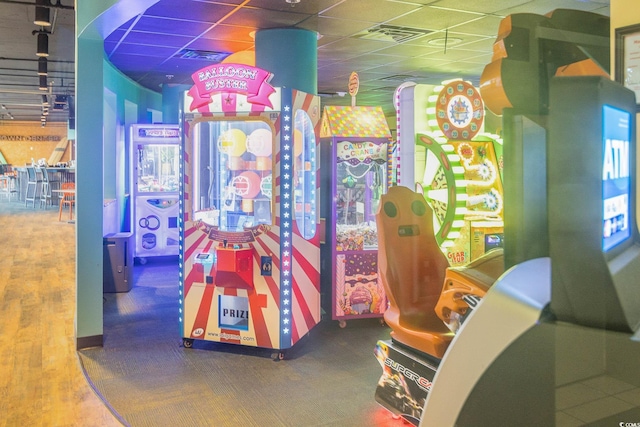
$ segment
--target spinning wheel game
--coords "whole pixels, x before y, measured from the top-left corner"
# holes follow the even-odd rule
[[[481,132],[484,119],[484,105],[478,92],[470,83],[460,80],[454,80],[442,86],[436,87],[430,92],[421,85],[403,87],[399,94],[399,106],[398,113],[402,131],[399,135],[401,151],[397,160],[399,182],[424,194],[434,213],[436,239],[446,253],[451,266],[466,265],[490,249],[502,246],[503,234],[502,141],[499,136]]]

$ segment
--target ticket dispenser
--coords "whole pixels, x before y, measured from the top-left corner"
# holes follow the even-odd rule
[[[216,248],[217,267],[215,273],[215,282],[217,286],[221,287],[253,289],[253,250],[249,248],[226,247],[225,245]]]
[[[285,352],[308,333],[320,320],[319,159],[320,102],[317,96],[287,88],[275,88],[269,85],[270,73],[251,65],[226,64],[209,67],[194,73],[194,86],[183,97],[180,209],[180,232],[181,328],[184,346],[189,347],[201,340],[273,349],[275,358],[283,358]]]

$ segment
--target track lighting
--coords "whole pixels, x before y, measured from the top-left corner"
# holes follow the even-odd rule
[[[46,76],[48,73],[48,61],[46,57],[40,57],[38,60],[38,75],[42,75]]]
[[[36,55],[40,57],[45,57],[49,56],[48,45],[48,34],[44,32],[40,32],[38,33],[37,42],[37,51]]]
[[[44,91],[48,90],[47,80],[47,76],[39,76],[39,90]]]

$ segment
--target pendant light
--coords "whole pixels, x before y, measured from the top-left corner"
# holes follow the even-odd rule
[[[38,75],[45,76],[48,74],[48,61],[46,57],[40,57],[38,60]]]
[[[49,56],[48,47],[48,34],[43,32],[39,32],[38,34],[37,41],[37,51],[36,55],[40,57],[45,57]]]
[[[51,26],[50,13],[50,9],[47,7],[43,7],[43,5],[47,4],[49,0],[36,0],[35,17],[34,24],[45,27]]]
[[[39,90],[44,91],[48,90],[47,81],[47,76],[45,76],[41,75],[40,77],[39,75]]]

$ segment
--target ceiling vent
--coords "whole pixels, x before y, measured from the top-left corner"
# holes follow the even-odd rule
[[[382,87],[373,87],[368,91],[375,92],[373,91],[391,92],[395,91],[397,88],[397,86],[384,86]]]
[[[369,40],[386,41],[390,41],[398,43],[402,43],[419,38],[426,35],[434,32],[430,30],[388,25],[383,24],[370,28],[357,36],[360,38]]]
[[[414,76],[403,74],[394,74],[396,75],[391,75],[383,77],[376,80],[385,81],[408,81],[416,78]]]
[[[222,52],[201,50],[189,49],[181,49],[176,55],[176,57],[184,59],[192,59],[205,60],[213,62],[220,62],[230,55],[230,53]]]

